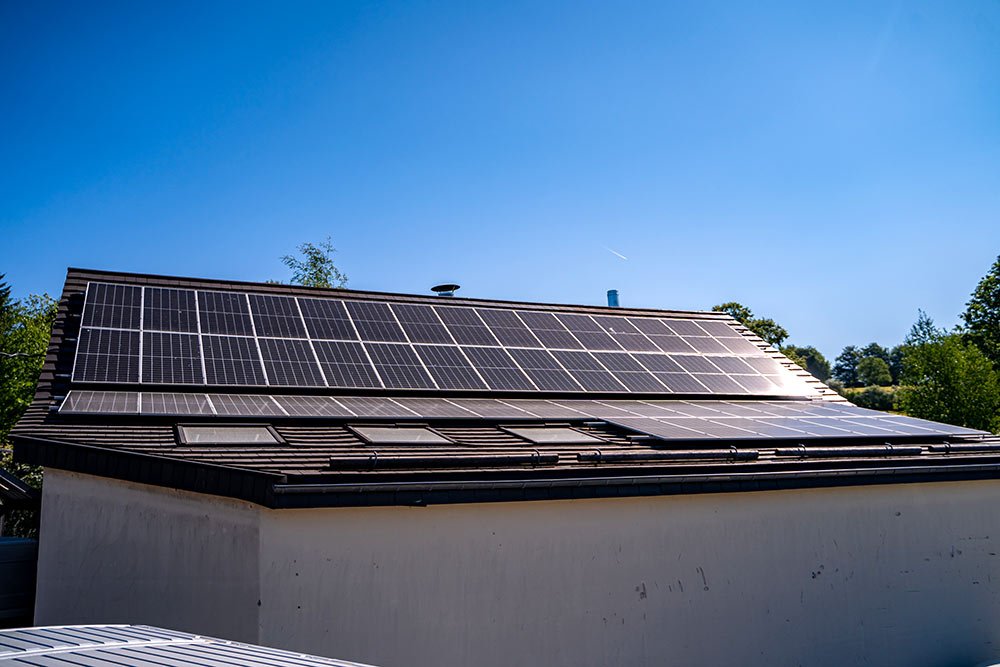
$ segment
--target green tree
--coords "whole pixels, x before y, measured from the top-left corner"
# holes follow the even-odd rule
[[[334,265],[332,257],[336,250],[333,246],[331,237],[329,235],[326,240],[317,245],[306,242],[297,247],[301,257],[289,255],[282,256],[281,260],[292,272],[292,283],[313,287],[334,288],[345,288],[349,279]]]
[[[876,357],[882,359],[889,365],[890,359],[890,353],[888,350],[877,343],[873,342],[861,349],[860,352],[862,359],[868,357]]]
[[[832,373],[834,377],[842,383],[846,387],[854,387],[859,386],[858,373],[857,371],[859,363],[863,357],[858,349],[854,346],[847,346],[835,360]]]
[[[811,346],[802,347],[791,345],[781,348],[781,352],[801,366],[817,379],[825,382],[830,378],[831,370],[830,364],[820,352],[815,348]]]
[[[888,362],[893,384],[899,384],[903,370],[903,361],[905,354],[905,347],[902,345],[897,345],[890,350]]]
[[[973,344],[993,363],[996,368],[1000,369],[1000,258],[999,256],[987,274],[981,280],[973,292],[962,316],[964,327],[964,336],[967,341]]]
[[[733,317],[766,342],[776,348],[780,348],[781,344],[788,338],[788,331],[769,318],[761,318],[755,317],[752,311],[747,307],[737,302],[728,302],[714,306],[712,310],[716,312],[725,312]]]
[[[857,369],[857,374],[859,383],[864,386],[889,386],[892,382],[892,378],[888,363],[882,358],[875,356],[864,357],[858,364]]]
[[[990,361],[976,345],[965,341],[961,335],[947,332],[936,327],[931,319],[922,312],[906,340],[903,366],[902,387],[899,392],[900,408],[911,416],[977,429],[995,431],[998,426],[998,412],[1000,408],[1000,377]]]
[[[45,295],[33,295],[22,300],[10,301],[10,287],[0,281],[0,447],[3,451],[0,465],[36,488],[41,486],[41,469],[13,462],[11,458],[11,444],[7,434],[33,400],[38,375],[42,366],[57,308],[57,302]],[[10,514],[4,523],[4,531],[9,534],[27,537],[35,536],[37,516],[21,511]]]

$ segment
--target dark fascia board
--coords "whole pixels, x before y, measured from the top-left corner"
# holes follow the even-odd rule
[[[1000,478],[1000,461],[993,459],[977,463],[922,465],[902,461],[893,466],[733,472],[560,477],[499,478],[471,480],[402,482],[296,483],[284,475],[23,436],[14,436],[15,458],[19,462],[175,489],[240,499],[274,509],[289,508],[416,505],[664,495],[756,491],[879,484],[992,479]]]
[[[396,302],[406,302],[475,307],[518,308],[595,313],[614,315],[660,316],[725,320],[742,327],[736,320],[726,313],[707,311],[675,310],[612,307],[577,304],[558,304],[459,297],[443,297],[428,295],[313,287],[293,285],[146,274],[89,269],[70,267],[67,271],[67,282],[73,278],[84,281],[115,281],[138,285],[223,291],[249,291],[299,296],[370,300],[379,299]]]
[[[139,453],[13,434],[14,460],[23,463],[181,490],[235,498],[266,506],[273,506],[273,489],[276,484],[287,482],[287,477],[280,474],[178,459],[165,456]]]

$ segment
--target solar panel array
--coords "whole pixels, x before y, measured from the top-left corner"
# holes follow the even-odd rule
[[[79,414],[130,414],[135,415],[317,418],[419,420],[448,419],[543,420],[600,420],[662,440],[767,439],[807,440],[821,438],[854,438],[945,437],[979,435],[983,432],[859,408],[850,404],[821,401],[715,400],[690,401],[668,400],[633,400],[449,398],[269,395],[91,391],[72,390],[64,402],[60,412]]]
[[[73,382],[176,385],[315,387],[404,390],[647,393],[797,396],[818,393],[779,363],[723,320],[602,315],[451,305],[324,298],[138,286],[91,282],[88,286],[73,375]]]

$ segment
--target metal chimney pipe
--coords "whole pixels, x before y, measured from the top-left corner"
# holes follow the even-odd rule
[[[608,306],[615,308],[619,307],[619,297],[617,289],[612,289],[607,291]]]

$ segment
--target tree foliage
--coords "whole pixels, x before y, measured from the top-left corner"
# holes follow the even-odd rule
[[[996,368],[1000,369],[1000,256],[974,290],[962,316],[964,327],[964,336],[967,341],[973,344],[993,363]]]
[[[326,240],[317,245],[308,242],[301,244],[297,248],[302,257],[287,255],[283,256],[281,260],[292,272],[292,283],[313,287],[336,288],[345,288],[349,279],[334,265],[332,257],[336,250],[333,246],[331,237],[329,235]]]
[[[961,335],[938,329],[922,311],[905,342],[902,380],[905,386],[900,390],[900,408],[912,416],[966,427],[992,431],[997,429],[1000,406],[1000,377],[990,361],[976,345],[965,341]]]
[[[887,386],[892,384],[892,378],[888,363],[883,358],[876,356],[866,356],[857,364],[857,372],[858,382],[863,386]]]
[[[856,346],[847,346],[835,360],[832,372],[833,376],[842,383],[846,387],[854,387],[859,386],[858,373],[858,365],[863,357],[860,351]]]
[[[46,295],[32,295],[23,300],[11,301],[9,287],[0,281],[0,445],[3,451],[0,465],[36,488],[41,486],[41,468],[13,462],[11,458],[11,446],[8,433],[32,401],[38,376],[42,366],[57,308],[57,302]],[[4,532],[20,536],[34,536],[35,517],[23,512],[14,512],[4,521]]]
[[[788,337],[788,331],[769,318],[759,318],[747,307],[737,302],[728,302],[714,306],[712,310],[716,312],[725,312],[733,317],[766,342],[778,349]]]
[[[831,372],[830,362],[814,347],[810,346],[803,347],[790,345],[781,349],[782,353],[801,366],[817,379],[825,382],[830,378]]]

